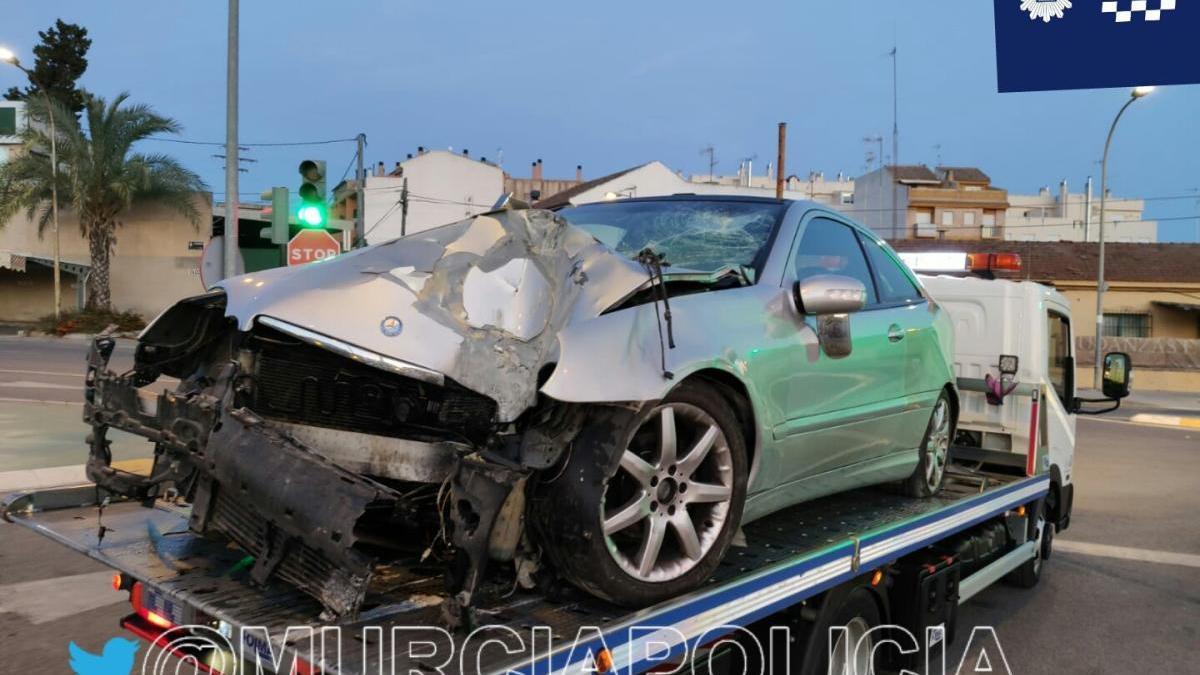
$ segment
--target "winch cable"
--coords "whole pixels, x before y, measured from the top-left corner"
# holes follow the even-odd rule
[[[671,350],[675,348],[672,319],[667,291],[663,277],[662,268],[664,264],[663,257],[647,247],[638,253],[637,260],[646,268],[651,286],[650,290],[653,296],[653,303],[659,336],[661,369],[665,379],[674,379],[674,374],[666,368],[665,354],[666,348],[663,342],[663,320],[665,319],[667,330],[667,344]],[[664,307],[662,315],[660,316],[658,305],[660,299]]]

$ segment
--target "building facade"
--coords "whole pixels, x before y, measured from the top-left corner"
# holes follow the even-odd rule
[[[1099,235],[1099,195],[1093,196],[1090,179],[1081,193],[1071,193],[1065,180],[1060,182],[1057,191],[1052,193],[1049,187],[1044,187],[1035,195],[1009,195],[1009,208],[1005,219],[1010,226],[1007,238],[1018,241],[1060,241],[1097,242]],[[1143,218],[1144,200],[1115,198],[1110,195],[1105,202],[1105,241],[1132,243],[1155,243],[1157,239],[1157,223]]]
[[[856,179],[853,205],[844,210],[888,240],[911,239],[960,240],[1005,238],[1008,195],[1006,190],[992,186],[990,177],[975,167],[939,167],[932,169],[923,165],[895,165],[879,168]]]
[[[196,225],[172,210],[153,205],[136,208],[121,216],[110,266],[111,297],[115,309],[135,311],[149,320],[178,299],[205,291],[200,276],[201,255],[209,237],[210,222],[206,219]],[[23,211],[0,227],[0,322],[29,322],[54,313],[53,282],[54,235],[49,227],[39,237],[35,223],[25,218]],[[91,269],[87,240],[81,235],[77,217],[71,209],[63,207],[60,211],[60,257],[62,306],[65,311],[82,307],[84,302],[84,279]],[[198,212],[205,214],[212,212],[211,194],[201,193],[196,196]]]
[[[0,101],[0,163],[6,162],[12,154],[19,151],[22,146],[19,135],[27,124],[25,101]]]

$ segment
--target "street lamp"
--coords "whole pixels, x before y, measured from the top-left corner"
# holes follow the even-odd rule
[[[48,92],[42,85],[38,83],[31,72],[20,64],[19,60],[15,53],[8,48],[0,47],[0,61],[11,64],[26,74],[30,81],[36,85],[46,100],[49,126],[50,146],[50,155],[52,182],[52,214],[54,245],[54,261],[53,269],[55,317],[57,321],[61,316],[61,285],[59,223],[57,189],[58,176],[56,146],[56,131],[53,112],[53,104]]]
[[[1107,162],[1110,146],[1117,124],[1128,107],[1137,100],[1153,92],[1154,86],[1139,86],[1132,90],[1129,98],[1120,109],[1113,121],[1106,139],[1101,165],[1101,191],[1099,215],[1099,236],[1096,314],[1096,327],[1094,357],[1094,388],[1098,390],[1102,388],[1102,368],[1103,304],[1105,261],[1105,212],[1107,193]]]

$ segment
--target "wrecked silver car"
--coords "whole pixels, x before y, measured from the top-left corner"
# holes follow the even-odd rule
[[[92,427],[88,477],[110,491],[147,501],[170,492],[192,504],[191,530],[228,539],[253,556],[252,577],[260,583],[277,577],[317,597],[333,616],[354,615],[382,565],[440,562],[453,595],[444,608],[448,623],[462,625],[491,561],[502,561],[521,585],[556,574],[601,597],[627,605],[649,604],[697,586],[712,574],[741,523],[803,500],[865,484],[905,480],[913,494],[930,495],[939,488],[954,417],[945,314],[928,300],[908,270],[869,232],[813,204],[760,199],[672,197],[587,205],[556,213],[518,209],[497,211],[299,268],[276,269],[226,280],[208,294],[186,299],[164,312],[140,335],[131,372],[110,372],[111,338],[97,338],[89,355],[84,418]],[[112,468],[106,435],[110,427],[145,436],[156,444],[152,475],[138,476]],[[166,374],[180,385],[147,401],[140,390]]]

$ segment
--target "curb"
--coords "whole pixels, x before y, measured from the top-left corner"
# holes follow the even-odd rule
[[[91,483],[86,475],[85,464],[0,472],[0,493],[16,492]],[[115,468],[134,473],[147,474],[152,466],[152,459],[137,459],[113,462]]]
[[[1188,417],[1180,416],[1140,413],[1132,416],[1129,420],[1135,423],[1146,424],[1150,425],[1193,429],[1200,430],[1200,417]]]

